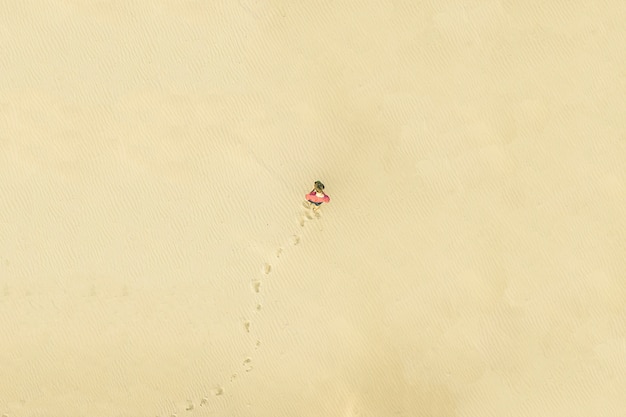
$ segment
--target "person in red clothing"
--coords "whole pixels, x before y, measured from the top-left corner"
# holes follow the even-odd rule
[[[309,206],[313,208],[314,212],[318,211],[321,204],[326,202],[327,204],[330,200],[330,197],[324,193],[324,188],[325,188],[324,184],[320,181],[315,181],[313,190],[305,196],[306,199],[309,204]]]

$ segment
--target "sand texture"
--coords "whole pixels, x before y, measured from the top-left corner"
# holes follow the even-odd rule
[[[626,1],[461,0],[307,0],[0,0],[0,417],[626,417]],[[332,201],[321,206],[319,218],[301,204],[317,179],[323,181]]]

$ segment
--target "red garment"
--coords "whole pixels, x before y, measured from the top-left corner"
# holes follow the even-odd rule
[[[324,193],[322,193],[324,197],[317,197],[315,189],[305,196],[305,197],[308,201],[316,203],[322,203],[326,202],[326,203],[330,201],[330,197]]]

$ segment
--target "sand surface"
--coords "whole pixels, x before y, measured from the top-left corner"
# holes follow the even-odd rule
[[[65,0],[47,1],[5,0],[0,2],[0,417],[168,417],[173,416],[292,417],[625,417],[626,405],[626,5],[623,1],[401,0],[353,1],[219,0],[203,1]],[[319,178],[332,198],[319,219],[306,218],[303,197]]]

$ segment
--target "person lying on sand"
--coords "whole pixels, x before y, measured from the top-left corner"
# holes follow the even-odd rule
[[[330,200],[330,197],[324,193],[324,188],[325,188],[324,184],[319,181],[315,181],[314,185],[314,189],[308,194],[305,197],[310,207],[311,205],[315,213],[318,211],[321,204],[326,202],[327,204]]]

